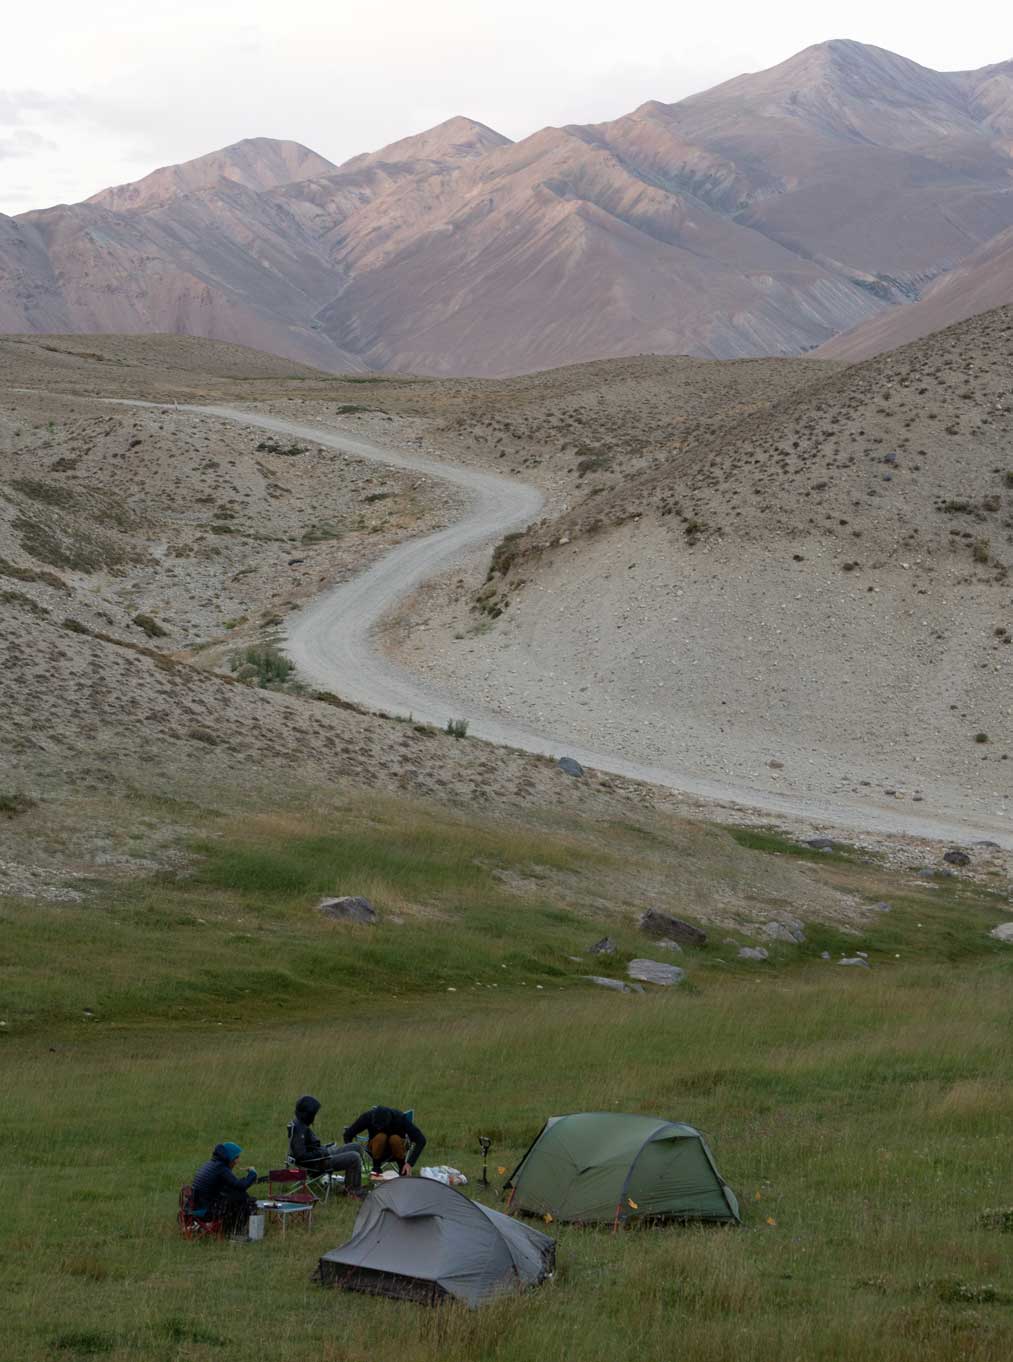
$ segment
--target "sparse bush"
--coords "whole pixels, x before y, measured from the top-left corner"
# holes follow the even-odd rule
[[[307,545],[335,540],[340,538],[342,533],[339,527],[331,522],[321,522],[307,528],[301,537],[301,543]]]
[[[132,623],[141,629],[150,638],[168,637],[168,631],[155,620],[151,615],[140,613],[133,617]]]
[[[488,576],[490,578],[496,575],[506,575],[516,559],[522,534],[518,532],[513,532],[505,536],[494,548]]]
[[[469,724],[468,719],[459,719],[449,718],[445,730],[447,734],[459,739],[466,738]]]
[[[975,734],[974,741],[979,744],[985,744],[989,742],[989,738],[987,734],[983,732],[979,732]]]
[[[256,447],[256,452],[266,452],[271,454],[292,457],[308,453],[308,447],[299,446],[294,442],[288,446],[283,446],[273,439],[268,439],[259,443]]]
[[[272,643],[252,646],[234,655],[230,661],[230,668],[239,680],[247,684],[267,689],[279,689],[289,680],[294,670],[292,662]]]
[[[44,584],[65,592],[70,592],[70,587],[56,574],[42,570],[24,567],[12,563],[0,557],[0,575],[23,582]]]
[[[6,793],[0,792],[0,816],[12,819],[38,806],[37,802],[30,797],[20,792]]]
[[[975,540],[973,547],[973,558],[975,562],[985,564],[989,562],[990,558],[990,540],[986,537],[982,537]]]
[[[48,615],[49,611],[24,593],[14,590],[0,590],[0,604],[11,605],[16,605],[28,610],[32,614],[40,618]]]

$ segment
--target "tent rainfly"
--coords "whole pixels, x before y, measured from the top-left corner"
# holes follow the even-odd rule
[[[555,1220],[585,1223],[613,1222],[616,1226],[636,1216],[741,1223],[736,1197],[720,1175],[703,1136],[691,1126],[647,1116],[612,1113],[581,1113],[549,1118],[508,1181],[510,1211],[552,1216]]]
[[[456,1297],[473,1308],[505,1293],[540,1284],[554,1269],[555,1241],[548,1236],[480,1204],[445,1184],[420,1177],[398,1179],[375,1187],[361,1205],[350,1241],[321,1257],[316,1277],[321,1283],[369,1293],[434,1304],[447,1297]]]

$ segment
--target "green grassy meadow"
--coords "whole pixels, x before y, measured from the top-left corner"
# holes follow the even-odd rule
[[[781,948],[763,965],[735,961],[735,935],[717,927],[705,949],[684,954],[688,985],[646,996],[613,995],[581,981],[582,973],[621,973],[631,953],[652,955],[630,920],[579,887],[619,873],[637,848],[618,837],[587,843],[559,828],[500,831],[384,805],[335,830],[293,813],[214,824],[195,837],[198,855],[186,873],[95,888],[84,905],[5,903],[0,911],[0,1148],[0,1271],[8,1313],[0,1355],[24,1362],[85,1358],[357,1362],[379,1356],[545,1362],[626,1357],[773,1362],[932,1362],[1013,1357],[1013,1238],[981,1224],[982,1211],[1013,1205],[1013,953],[986,938],[1009,905],[959,880],[928,886],[843,856],[811,869],[843,890],[895,905],[852,936],[813,924],[804,948]],[[378,1101],[414,1106],[431,1142],[425,1158],[462,1167],[480,1197],[478,1136],[492,1137],[491,1172],[512,1167],[548,1114],[600,1108],[649,1112],[698,1125],[743,1205],[744,1228],[633,1228],[623,1233],[550,1226],[559,1239],[558,1274],[541,1289],[470,1314],[323,1290],[309,1280],[318,1255],[346,1239],[356,1209],[340,1200],[318,1211],[312,1232],[269,1233],[263,1244],[184,1243],[174,1229],[176,1193],[218,1140],[236,1138],[261,1172],[283,1160],[286,1122],[300,1092],[321,1097],[320,1134],[332,1139],[359,1109]],[[336,926],[304,911],[314,896],[354,882],[385,914],[378,928]],[[842,969],[819,958],[820,950],[868,949],[873,969]],[[570,961],[607,930],[620,945],[612,962]],[[750,853],[760,866],[785,850],[774,839]]]

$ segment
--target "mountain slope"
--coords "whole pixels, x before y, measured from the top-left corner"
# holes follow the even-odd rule
[[[878,48],[836,39],[807,49],[768,71],[745,75],[673,105],[650,102],[611,123],[543,129],[515,145],[474,119],[457,118],[336,167],[299,144],[256,138],[93,196],[89,203],[25,214],[1,237],[0,312],[16,325],[178,331],[252,343],[328,369],[372,367],[437,373],[508,374],[585,359],[653,351],[719,357],[800,353],[908,303],[1013,226],[1013,62],[957,74],[936,72]]]
[[[1003,816],[1013,807],[1013,741],[1008,714],[1013,668],[1013,401],[1013,308],[974,318],[891,354],[820,377],[814,360],[804,387],[722,425],[683,430],[674,453],[604,487],[592,485],[572,509],[505,546],[470,608],[457,589],[426,605],[427,631],[406,634],[400,658],[470,704],[508,716],[534,716],[547,731],[567,731],[577,743],[714,779],[731,778],[762,790],[886,801],[918,798],[927,813],[943,808]],[[435,648],[433,630],[462,642]]]
[[[1001,233],[953,269],[934,281],[916,302],[890,311],[832,339],[819,349],[818,355],[846,360],[861,360],[894,348],[998,306],[1013,304],[1013,233],[1013,229]]]
[[[89,198],[87,202],[114,211],[150,210],[182,195],[217,187],[226,183],[235,183],[258,192],[331,171],[333,164],[301,144],[264,138],[251,138],[182,164],[160,168],[138,181],[103,190]]]

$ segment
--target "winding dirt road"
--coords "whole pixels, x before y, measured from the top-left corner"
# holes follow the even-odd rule
[[[315,684],[368,707],[444,726],[450,717],[467,718],[471,736],[541,754],[571,756],[585,766],[678,791],[702,799],[860,831],[907,835],[949,842],[988,839],[1013,850],[1013,833],[1006,821],[983,816],[973,819],[922,815],[883,806],[772,793],[626,760],[619,752],[596,752],[569,744],[564,733],[550,737],[463,706],[461,701],[422,682],[384,657],[372,640],[375,627],[398,601],[478,547],[526,525],[539,514],[544,500],[537,489],[519,481],[380,447],[351,435],[228,407],[180,407],[314,443],[364,459],[442,479],[464,490],[472,500],[467,514],[449,528],[400,545],[352,580],[325,592],[287,621],[287,651],[305,678]]]

